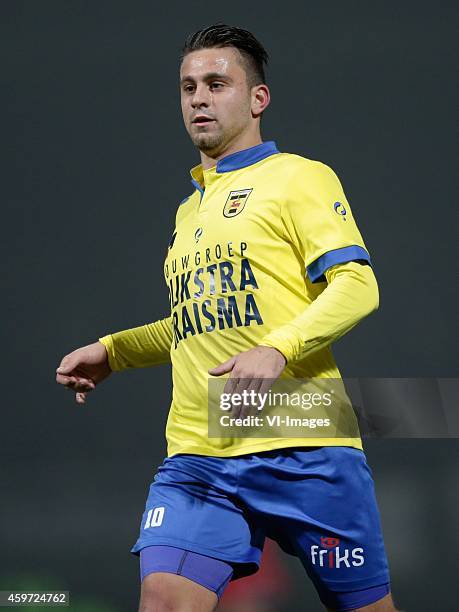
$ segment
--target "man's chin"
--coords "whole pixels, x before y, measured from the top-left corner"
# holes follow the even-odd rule
[[[193,144],[201,151],[207,155],[212,156],[212,153],[218,152],[218,151],[222,144],[222,138],[219,136],[208,134],[199,134],[192,137]]]

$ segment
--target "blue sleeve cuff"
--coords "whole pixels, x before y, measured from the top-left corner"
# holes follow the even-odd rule
[[[367,262],[371,265],[370,257],[367,251],[362,247],[355,245],[345,247],[329,251],[325,253],[307,267],[307,273],[312,283],[321,282],[325,282],[324,272],[329,268],[337,264],[345,263],[357,260],[363,260]]]

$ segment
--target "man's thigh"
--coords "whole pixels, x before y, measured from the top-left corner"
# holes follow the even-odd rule
[[[268,453],[253,461],[254,471],[246,473],[248,486],[243,492],[244,500],[254,504],[265,520],[266,534],[277,542],[287,552],[299,557],[314,585],[323,604],[332,610],[350,610],[362,608],[385,598],[390,592],[387,562],[371,472],[362,451],[348,447],[324,447],[317,449],[284,449],[279,453]],[[257,486],[256,482],[263,482],[263,490]],[[269,490],[269,495],[264,494],[264,490]]]
[[[168,573],[152,573],[145,577],[142,583],[139,612],[165,612],[171,610],[178,611],[185,610],[188,612],[212,612],[217,609],[218,599],[216,594],[210,590],[182,576],[179,576]]]
[[[335,466],[325,470],[326,477],[322,481],[315,501],[309,505],[311,522],[304,528],[298,528],[297,523],[290,532],[295,547],[309,576],[315,585],[322,602],[333,610],[358,610],[386,599],[390,592],[390,578],[372,477],[363,452],[352,448],[337,447],[327,450],[330,460]]]
[[[264,531],[247,509],[237,501],[231,489],[232,476],[228,471],[228,464],[220,459],[190,455],[179,455],[167,459],[160,468],[151,486],[141,521],[139,537],[131,552],[139,556],[142,549],[151,546],[163,546],[174,547],[236,564],[235,575],[240,577],[254,572],[259,564],[264,541]]]
[[[202,611],[215,604],[215,599],[220,597],[231,578],[252,574],[258,567],[264,540],[264,532],[246,509],[236,502],[230,489],[232,478],[225,463],[212,458],[191,456],[176,456],[166,460],[159,470],[151,486],[141,522],[139,537],[131,552],[140,556],[143,610],[156,599],[161,601],[193,595],[202,605]],[[182,579],[176,585],[184,585],[176,592],[172,590],[171,580],[178,577]]]
[[[203,588],[207,591],[215,594],[217,598],[220,598],[234,573],[233,566],[229,563],[210,557],[175,547],[161,546],[150,546],[142,549],[140,556],[141,582],[148,586],[152,581],[151,576],[158,575],[164,576],[169,575],[186,578],[185,585],[192,583]],[[173,598],[174,593],[167,593],[167,599]],[[203,593],[202,589],[198,589],[195,593]],[[157,588],[159,581],[154,581]]]

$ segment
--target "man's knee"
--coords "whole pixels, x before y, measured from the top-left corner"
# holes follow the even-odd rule
[[[216,608],[218,599],[215,593],[196,583],[184,577],[172,574],[158,572],[147,575],[142,582],[139,612],[213,612]]]

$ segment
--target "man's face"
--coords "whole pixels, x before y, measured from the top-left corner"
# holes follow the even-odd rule
[[[182,63],[180,72],[181,100],[182,112],[185,126],[194,144],[204,153],[214,158],[227,149],[228,145],[237,140],[238,136],[246,131],[253,120],[251,109],[251,94],[241,57],[237,49],[230,47],[197,50],[186,55]]]

